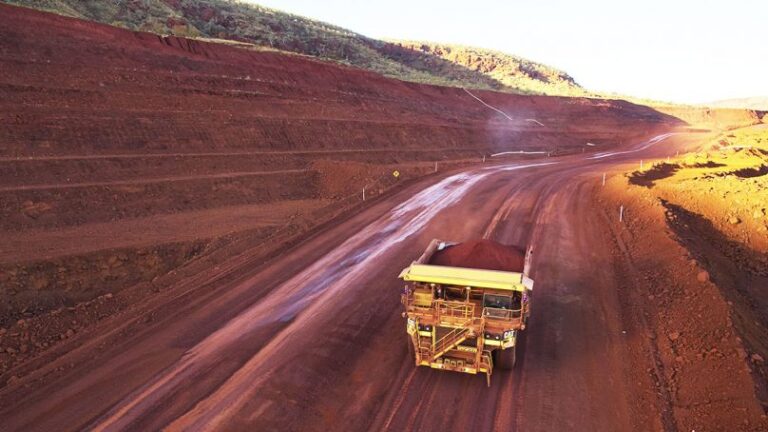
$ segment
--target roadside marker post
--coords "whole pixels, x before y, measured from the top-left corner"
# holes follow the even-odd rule
[[[365,187],[363,187],[362,192],[362,201],[365,201],[366,199],[365,191]]]
[[[437,162],[435,162],[434,167],[434,172],[437,172]]]
[[[486,159],[486,155],[483,155],[483,157],[482,162],[485,163]]]
[[[602,186],[605,186],[606,180],[606,173],[603,173],[602,178]]]
[[[624,207],[622,204],[620,207],[619,217],[619,221],[622,222],[623,222],[623,219]]]

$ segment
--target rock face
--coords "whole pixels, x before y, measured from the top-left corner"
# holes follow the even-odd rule
[[[430,264],[447,266],[494,270],[518,272],[523,272],[525,254],[523,250],[510,246],[503,245],[489,240],[483,239],[470,241],[451,246],[435,253],[430,261]]]
[[[709,281],[709,277],[710,279],[709,272],[701,270],[697,275],[697,280],[702,283],[705,282]]]

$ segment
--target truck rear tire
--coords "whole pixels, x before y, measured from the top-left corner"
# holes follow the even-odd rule
[[[514,368],[516,361],[516,349],[517,348],[514,347],[504,350],[497,349],[494,353],[496,354],[494,359],[495,361],[495,368],[502,370],[511,370]]]
[[[418,366],[416,362],[416,350],[411,336],[410,336],[405,340],[407,340],[408,352],[408,356],[409,360]]]

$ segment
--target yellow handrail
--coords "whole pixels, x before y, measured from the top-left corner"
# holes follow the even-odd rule
[[[483,351],[482,355],[481,356],[481,362],[485,361],[487,372],[486,370],[486,374],[487,386],[490,387],[490,376],[492,375],[493,369],[493,362],[491,353],[488,351]]]
[[[434,359],[445,353],[450,347],[459,343],[466,338],[469,331],[469,329],[465,328],[455,328],[445,335],[439,340],[435,342],[433,351],[432,355],[433,359]]]
[[[484,307],[482,315],[485,317],[503,319],[511,320],[512,319],[520,318],[522,315],[523,309],[508,309],[498,308]]]
[[[472,319],[474,312],[474,304],[470,303],[453,302],[442,300],[434,301],[436,308],[438,320],[443,317],[457,318]]]

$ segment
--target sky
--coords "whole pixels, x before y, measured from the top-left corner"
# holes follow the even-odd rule
[[[573,76],[579,84],[591,90],[682,103],[701,103],[724,99],[768,95],[768,0],[646,0],[642,1],[574,0],[441,1],[421,0],[354,1],[332,0],[257,0],[251,2],[337,25],[373,38],[402,39],[441,42],[489,48],[520,56],[561,69]]]

